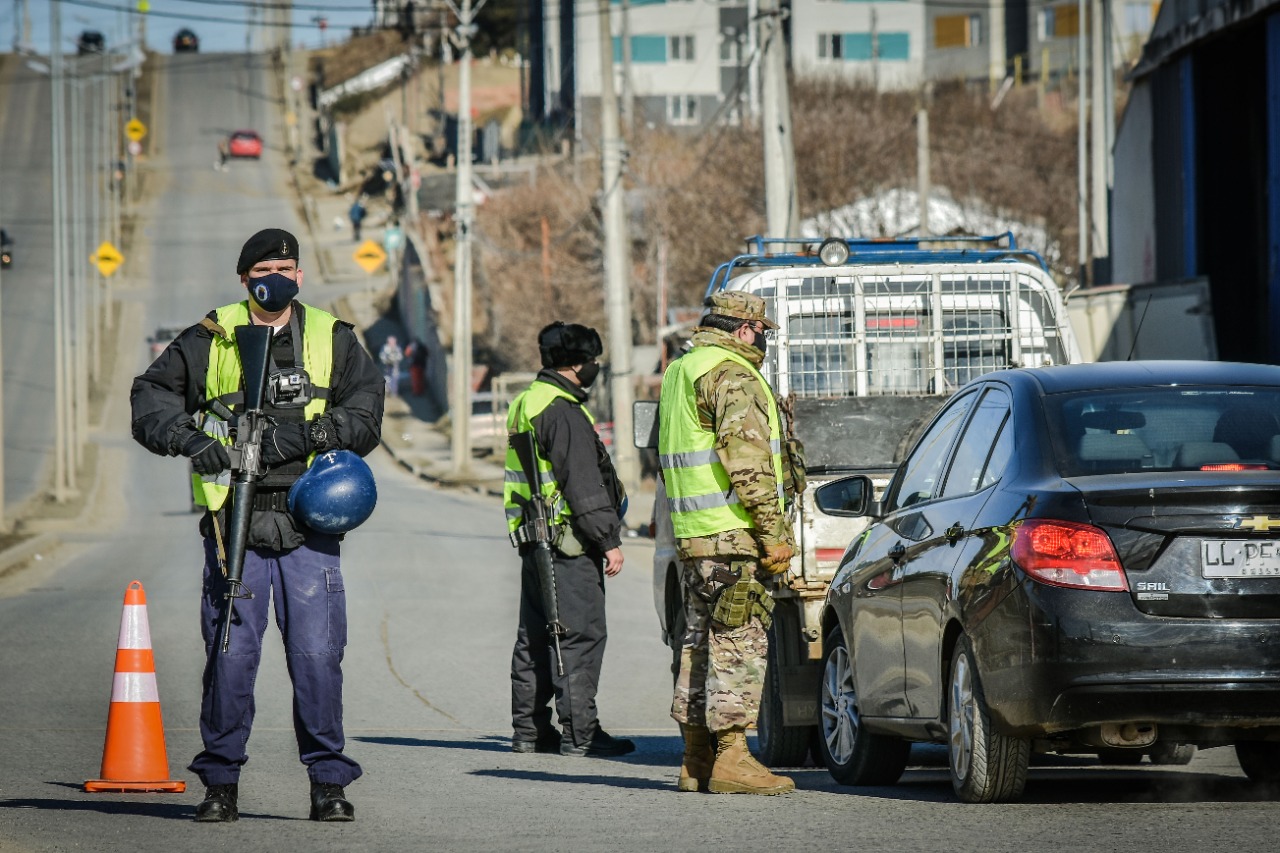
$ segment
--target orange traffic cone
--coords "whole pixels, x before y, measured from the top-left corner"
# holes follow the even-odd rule
[[[108,722],[101,769],[102,779],[85,781],[85,792],[185,792],[185,782],[165,779],[169,775],[166,750],[146,606],[145,592],[140,581],[135,580],[127,586],[120,629]]]

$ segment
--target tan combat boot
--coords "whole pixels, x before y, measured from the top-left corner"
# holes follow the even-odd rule
[[[712,793],[741,793],[773,795],[791,792],[795,787],[793,780],[787,777],[775,775],[757,761],[748,750],[744,728],[738,727],[717,732],[717,752],[708,787]]]
[[[715,759],[715,752],[712,745],[709,730],[703,725],[681,724],[684,742],[684,752],[677,789],[682,792],[695,792],[706,789]]]

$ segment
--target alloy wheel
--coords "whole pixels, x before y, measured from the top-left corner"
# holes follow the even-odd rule
[[[857,709],[857,700],[852,679],[852,671],[847,650],[842,644],[831,651],[823,676],[821,703],[821,731],[831,758],[842,764],[848,763],[852,757],[857,733],[860,726]]]
[[[967,655],[959,655],[956,660],[951,680],[950,695],[949,734],[950,747],[949,752],[953,771],[959,780],[967,778],[971,765],[974,745],[974,717],[977,712],[974,694],[972,673]]]

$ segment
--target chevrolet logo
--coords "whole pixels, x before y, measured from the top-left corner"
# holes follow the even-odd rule
[[[1255,515],[1250,517],[1239,519],[1236,525],[1236,529],[1248,530],[1259,532],[1271,532],[1276,530],[1280,530],[1280,518],[1267,515]]]

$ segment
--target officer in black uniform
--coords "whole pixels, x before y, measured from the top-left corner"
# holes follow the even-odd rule
[[[557,605],[567,633],[559,640],[565,675],[556,672],[536,564],[530,545],[523,545],[519,623],[512,663],[513,752],[556,752],[570,756],[607,757],[624,755],[635,750],[632,740],[612,737],[600,727],[595,701],[607,638],[604,579],[621,571],[624,560],[620,546],[621,515],[625,494],[611,461],[585,409],[588,391],[598,375],[602,344],[594,328],[558,322],[543,328],[538,338],[543,368],[529,389],[514,400],[511,407],[516,431],[533,428],[540,457],[550,464],[552,476],[570,512],[566,530],[553,552]],[[561,731],[552,724],[549,703],[554,695]],[[508,495],[507,511],[510,524],[520,511]]]
[[[234,821],[238,816],[238,784],[254,713],[253,692],[271,600],[281,627],[294,693],[294,722],[300,756],[311,781],[311,820],[348,821],[355,815],[343,787],[361,775],[361,767],[343,752],[341,660],[346,639],[345,595],[339,565],[339,536],[301,526],[287,511],[287,490],[307,468],[312,454],[342,448],[364,456],[379,444],[385,388],[381,373],[348,324],[295,299],[303,278],[296,239],[285,230],[267,229],[252,236],[242,247],[236,270],[249,298],[216,310],[178,336],[133,384],[131,395],[133,438],[155,454],[190,458],[196,503],[209,509],[199,522],[206,554],[200,619],[208,657],[204,675],[200,725],[204,748],[189,766],[208,788],[195,819],[204,822]],[[243,407],[243,378],[234,344],[234,328],[248,324],[273,327],[267,412],[271,419],[262,439],[262,459],[268,469],[255,499],[242,578],[254,597],[238,600],[229,653],[222,654],[217,631],[225,601],[219,549],[225,541],[229,487],[228,425],[210,405],[215,398],[234,412]]]

